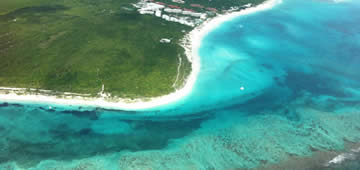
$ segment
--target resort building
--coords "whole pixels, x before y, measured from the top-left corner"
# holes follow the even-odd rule
[[[180,9],[174,9],[170,8],[166,8],[165,7],[164,12],[173,13],[180,13],[183,11]]]
[[[170,17],[169,16],[164,14],[163,16],[162,14],[162,18],[168,21],[169,21]]]
[[[162,43],[170,43],[172,41],[169,39],[163,38],[159,41]]]
[[[186,2],[182,0],[172,0],[172,2],[183,4]]]
[[[156,15],[154,16],[161,17],[161,11],[160,10],[156,10],[155,14]]]
[[[154,11],[151,11],[139,10],[139,13],[142,14],[148,14],[153,15],[154,13]]]
[[[207,13],[203,13],[197,12],[191,9],[185,9],[187,8],[182,9],[181,7],[174,5],[168,5],[164,3],[160,2],[156,2],[152,0],[143,0],[135,4],[132,5],[137,8],[140,14],[145,14],[154,15],[163,19],[167,21],[181,23],[179,24],[187,25],[193,27],[194,27],[198,24],[200,24],[205,20],[206,20],[208,14]],[[199,4],[194,4],[192,5],[200,8],[204,8],[203,7],[198,5]]]

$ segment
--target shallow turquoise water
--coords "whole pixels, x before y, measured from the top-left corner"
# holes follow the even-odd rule
[[[52,105],[54,109],[49,109],[48,105],[30,104],[0,104],[0,169],[6,167],[18,167],[40,169],[55,167],[62,169],[74,169],[79,168],[92,169],[143,169],[147,168],[160,169],[213,169],[253,168],[273,164],[296,157],[308,157],[317,151],[342,151],[346,142],[360,142],[360,14],[360,1],[346,1],[339,3],[322,0],[286,0],[281,4],[270,10],[236,18],[223,24],[204,38],[200,51],[202,68],[193,93],[178,103],[148,111],[134,112],[59,106]],[[319,164],[313,169],[331,169],[340,167],[324,167],[324,162]]]

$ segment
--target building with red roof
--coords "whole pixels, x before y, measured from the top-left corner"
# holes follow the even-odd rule
[[[173,5],[168,5],[168,7],[177,9],[181,9],[181,7]]]
[[[210,11],[216,12],[219,11],[215,8],[205,8]]]
[[[165,3],[161,2],[154,2],[157,4],[162,5],[167,5]]]
[[[182,10],[192,12],[196,12],[190,9],[185,8]]]
[[[205,7],[199,4],[190,4],[191,7],[203,8]]]

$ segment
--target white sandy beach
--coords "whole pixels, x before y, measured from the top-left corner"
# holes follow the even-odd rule
[[[103,97],[96,98],[84,97],[85,96],[69,97],[59,98],[55,96],[50,96],[34,94],[18,95],[13,91],[25,91],[25,89],[21,89],[4,87],[0,87],[0,89],[11,91],[7,94],[0,94],[0,102],[24,102],[53,104],[87,106],[106,108],[110,109],[133,110],[137,110],[148,109],[168,104],[173,103],[183,98],[191,93],[196,81],[198,75],[200,71],[200,58],[198,54],[198,50],[201,44],[202,39],[212,30],[219,26],[223,22],[227,21],[239,16],[269,9],[283,1],[281,0],[267,0],[267,1],[255,7],[248,8],[240,11],[218,16],[210,19],[205,22],[186,35],[181,44],[184,48],[189,61],[192,63],[192,71],[188,77],[184,86],[172,93],[164,96],[147,99],[137,99],[133,100],[129,99],[121,99],[117,102],[112,102],[107,100]]]

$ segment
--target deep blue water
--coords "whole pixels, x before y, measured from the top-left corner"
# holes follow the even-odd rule
[[[150,111],[121,111],[59,106],[52,105],[53,109],[49,109],[48,105],[30,104],[10,104],[0,101],[0,159],[0,168],[16,169],[16,167],[42,169],[52,168],[67,169],[83,168],[88,169],[143,169],[147,168],[160,169],[224,169],[265,167],[296,158],[309,157],[319,151],[335,153],[345,151],[345,144],[360,142],[360,1],[345,1],[340,3],[324,0],[284,0],[284,2],[270,10],[239,17],[221,25],[204,38],[199,53],[201,57],[201,71],[192,94],[175,104],[154,109]],[[297,169],[360,169],[359,165],[354,161],[328,167],[323,165],[332,158],[330,153],[317,163],[307,167],[297,164]],[[295,169],[288,167],[284,169]]]

